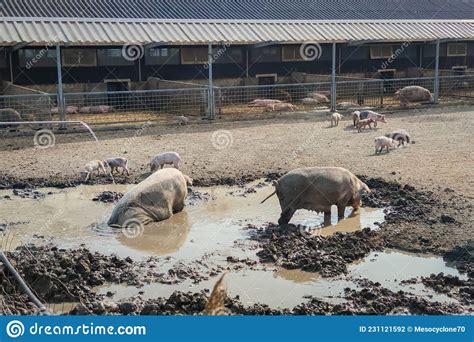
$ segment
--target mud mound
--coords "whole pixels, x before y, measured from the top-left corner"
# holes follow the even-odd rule
[[[474,304],[474,281],[471,277],[467,280],[463,280],[458,277],[449,275],[445,275],[442,273],[437,274],[433,274],[428,277],[421,277],[419,280],[421,283],[439,293],[445,294],[451,297],[456,299],[463,304],[470,305]]]
[[[98,253],[92,253],[86,249],[64,250],[50,245],[39,247],[30,245],[21,247],[12,252],[6,253],[9,259],[32,289],[41,299],[50,302],[72,301],[87,298],[96,298],[91,287],[105,284],[106,282],[117,283],[124,283],[129,285],[140,286],[154,278],[157,274],[150,271],[145,262],[135,264],[130,258],[122,259],[115,256],[105,256]],[[7,281],[9,277],[3,276],[3,280]]]
[[[201,202],[206,202],[217,199],[215,198],[217,197],[207,192],[202,192],[191,189],[188,190],[188,195],[186,199],[186,205],[195,205]]]
[[[268,226],[257,230],[253,237],[259,241],[262,249],[257,254],[263,262],[274,262],[278,265],[290,269],[294,269],[298,268],[306,271],[315,272],[320,272],[323,277],[332,277],[343,273],[347,273],[347,264],[364,257],[370,252],[376,249],[383,249],[384,243],[378,238],[376,233],[367,228],[357,232],[347,234],[337,233],[329,237],[313,236],[306,234],[301,228],[294,225],[280,226],[272,224],[268,224]]]
[[[32,189],[14,189],[13,191],[13,195],[23,198],[36,199],[41,199],[45,197],[46,195],[46,193],[39,192]],[[50,193],[47,194],[51,194],[51,191]]]
[[[352,309],[350,312],[357,314],[379,315],[396,314],[431,315],[465,314],[468,310],[459,306],[458,304],[448,304],[428,301],[425,299],[407,293],[403,291],[394,292],[383,287],[379,283],[375,283],[368,280],[363,280],[364,289],[360,290],[345,289],[345,297],[352,305]],[[332,314],[345,314],[336,304]]]
[[[92,199],[92,201],[98,201],[106,203],[112,203],[116,202],[122,198],[124,194],[119,192],[109,191],[104,191],[100,193],[97,196]]]
[[[470,241],[464,245],[455,247],[451,250],[447,252],[443,255],[443,259],[450,264],[454,266],[462,272],[467,273],[470,278],[474,278],[474,241]]]

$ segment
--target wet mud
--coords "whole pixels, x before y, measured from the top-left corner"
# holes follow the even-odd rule
[[[313,314],[329,315],[364,314],[464,314],[472,312],[474,246],[472,242],[450,247],[440,242],[440,236],[448,230],[467,225],[464,213],[471,209],[469,201],[449,190],[450,200],[442,199],[433,192],[418,190],[411,186],[376,178],[361,177],[373,191],[363,197],[364,207],[383,208],[385,217],[383,222],[374,223],[370,228],[330,232],[303,224],[276,225],[270,222],[262,224],[234,218],[232,224],[238,225],[248,233],[248,239],[235,238],[233,248],[247,253],[234,253],[224,249],[215,254],[207,253],[191,260],[180,260],[166,255],[180,249],[183,243],[193,243],[193,239],[189,240],[187,231],[183,232],[175,250],[163,251],[165,255],[139,260],[98,253],[87,248],[60,248],[53,245],[39,246],[27,245],[8,252],[8,256],[35,293],[43,300],[49,303],[80,302],[70,313],[106,315],[127,314],[182,314],[193,315],[201,314],[208,300],[209,292],[202,289],[198,292],[176,291],[170,295],[157,298],[145,298],[139,294],[130,298],[112,299],[114,293],[97,293],[95,287],[110,284],[122,284],[139,288],[152,283],[175,285],[184,283],[197,284],[210,281],[224,271],[259,270],[269,271],[278,268],[316,273],[323,278],[342,277],[350,273],[353,265],[378,252],[391,248],[442,255],[447,264],[456,268],[468,278],[441,273],[405,280],[404,284],[420,284],[436,292],[452,298],[458,302],[439,302],[402,290],[397,291],[363,277],[351,281],[357,286],[345,288],[338,303],[311,296],[297,305],[285,308],[280,308],[257,302],[250,303],[237,296],[227,298],[226,307],[230,314],[246,315]],[[0,264],[0,282],[4,291],[0,298],[3,304],[0,314],[35,314],[35,309],[26,297],[20,293],[10,275]],[[257,195],[258,190],[280,176],[271,173],[264,181],[250,183],[256,177],[244,176],[240,179],[211,179],[204,182],[196,181],[200,185],[221,184],[237,186],[227,194],[238,200]],[[0,189],[15,189],[14,196],[41,201],[47,194],[32,189],[38,184],[62,188],[78,185],[75,181],[59,183],[52,181],[18,181],[3,177],[0,181]],[[190,189],[187,204],[191,208],[202,203],[215,201],[220,197],[211,192]],[[122,197],[122,193],[108,190],[96,194],[92,201],[112,204]],[[179,216],[170,226],[189,220],[186,215]],[[138,240],[117,240],[130,246]],[[4,224],[4,228],[15,228],[15,222]],[[255,257],[248,257],[249,251]]]

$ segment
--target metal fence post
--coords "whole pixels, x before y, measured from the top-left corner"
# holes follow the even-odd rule
[[[65,113],[65,106],[63,90],[62,81],[62,69],[60,44],[58,43],[56,46],[56,55],[57,77],[57,89],[58,101],[57,106],[58,104],[58,110],[61,122],[66,120]],[[59,129],[64,129],[66,128],[65,124],[61,124]]]
[[[332,112],[336,111],[336,60],[336,42],[332,42],[332,64],[331,85],[331,110]]]
[[[434,103],[436,104],[438,103],[439,91],[439,63],[440,43],[440,39],[437,39],[436,44],[436,50],[435,69],[434,88]]]
[[[211,120],[215,119],[215,101],[214,97],[213,80],[213,57],[212,44],[213,43],[209,42],[208,47],[208,114],[207,119]]]

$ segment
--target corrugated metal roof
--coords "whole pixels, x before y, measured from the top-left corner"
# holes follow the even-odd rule
[[[316,21],[312,22],[278,21],[273,22],[251,21],[193,21],[177,20],[157,21],[147,20],[125,21],[103,20],[47,20],[30,20],[6,18],[0,21],[0,45],[11,45],[22,42],[28,42],[34,45],[45,45],[59,42],[74,45],[118,45],[126,43],[144,44],[155,43],[166,43],[179,45],[227,42],[233,44],[251,44],[270,41],[299,43],[313,41],[322,43],[334,41],[341,42],[365,40],[385,40],[389,41],[449,39],[474,39],[474,20],[464,21],[366,21],[355,22],[349,21]]]
[[[474,3],[470,0],[336,0],[160,0],[3,0],[0,10],[0,15],[4,17],[33,17],[37,16],[54,18],[69,17],[96,18],[138,18],[161,19],[243,19],[266,20],[313,20],[346,19],[350,20],[371,19],[474,19]]]

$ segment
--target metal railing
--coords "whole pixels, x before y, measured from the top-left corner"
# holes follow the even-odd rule
[[[289,110],[309,111],[319,107],[331,107],[331,82],[241,86],[212,87],[212,92],[206,87],[129,91],[64,93],[64,120],[82,121],[92,125],[150,121],[163,123],[175,120],[177,115],[200,117],[207,117],[211,111],[216,114],[218,118],[227,115],[239,115],[249,118],[261,113]],[[435,77],[388,79],[336,80],[336,108],[347,108],[351,105],[377,108],[389,106],[395,107],[400,104],[394,95],[397,90],[410,85],[417,85],[434,92],[435,84]],[[0,95],[0,122],[27,121],[49,121],[62,120],[56,94]],[[439,103],[474,100],[474,74],[446,76],[439,77]],[[265,106],[265,103],[255,103],[257,99],[275,100],[292,106]],[[9,108],[15,111],[4,110]]]

